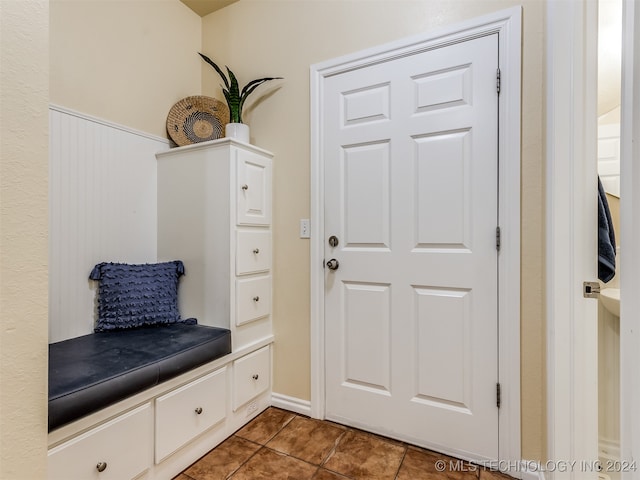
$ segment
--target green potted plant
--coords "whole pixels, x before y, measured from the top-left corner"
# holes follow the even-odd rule
[[[203,54],[199,53],[202,59],[207,63],[212,66],[222,79],[224,83],[222,90],[229,108],[230,114],[230,123],[225,126],[225,136],[232,137],[249,143],[249,127],[242,120],[242,112],[244,104],[248,96],[255,91],[258,86],[268,81],[283,78],[281,77],[268,77],[256,79],[249,82],[240,90],[236,76],[227,66],[228,78],[224,73],[210,58]]]

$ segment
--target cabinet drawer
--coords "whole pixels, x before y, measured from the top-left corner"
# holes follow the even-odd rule
[[[153,425],[151,404],[145,404],[50,450],[48,454],[48,478],[66,480],[89,480],[93,479],[106,480],[120,480],[131,479],[139,475],[151,466],[152,457]],[[101,472],[97,469],[105,467]]]
[[[271,225],[271,160],[255,153],[243,150],[237,150],[237,225]]]
[[[236,282],[236,325],[239,326],[269,315],[271,308],[271,276],[264,276],[245,279],[238,279]]]
[[[270,270],[271,264],[271,232],[267,230],[249,231],[237,231],[236,244],[236,274],[239,275],[261,272]]]
[[[156,437],[155,458],[157,464],[195,437],[224,419],[226,415],[226,366],[156,399]]]
[[[239,359],[234,362],[234,411],[253,398],[266,391],[270,386],[270,353],[269,346],[262,348]]]

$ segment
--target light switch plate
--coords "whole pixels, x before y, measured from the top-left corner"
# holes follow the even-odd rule
[[[300,238],[310,238],[310,223],[309,219],[301,219],[300,222]]]

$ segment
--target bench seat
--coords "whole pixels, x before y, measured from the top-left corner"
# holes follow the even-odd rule
[[[231,353],[231,339],[230,330],[200,325],[173,324],[168,325],[95,333],[54,343],[49,345],[49,431],[110,405],[206,363]]]

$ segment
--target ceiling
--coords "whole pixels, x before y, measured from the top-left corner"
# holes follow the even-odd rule
[[[240,0],[180,0],[197,14],[202,17],[227,6]]]

